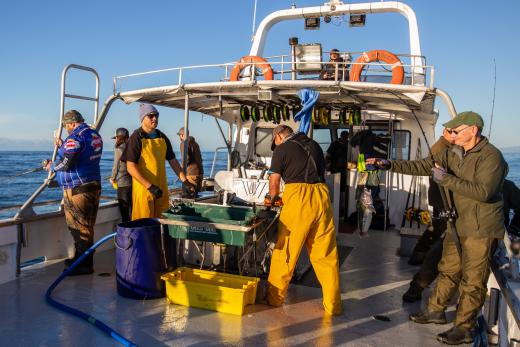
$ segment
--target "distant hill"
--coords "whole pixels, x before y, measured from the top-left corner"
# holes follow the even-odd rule
[[[512,146],[510,147],[506,147],[500,148],[501,151],[505,153],[520,153],[520,146]]]

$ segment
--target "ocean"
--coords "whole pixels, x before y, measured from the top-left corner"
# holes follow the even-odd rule
[[[26,174],[18,177],[10,178],[15,175],[22,173],[40,166],[43,160],[51,157],[52,152],[40,151],[0,151],[0,193],[0,219],[13,217],[18,209],[5,209],[9,207],[23,204],[45,179],[47,173],[42,171]],[[509,165],[509,173],[508,178],[520,186],[520,152],[503,153]],[[113,152],[104,151],[101,163],[101,174],[102,178],[110,177],[113,160]],[[52,200],[61,200],[62,193],[60,188],[48,188],[36,199],[36,203]],[[205,176],[210,176],[214,152],[205,150],[202,154]],[[214,173],[226,168],[227,153],[220,151],[216,157]],[[104,179],[102,183],[102,197],[115,197],[115,192],[108,180]],[[168,183],[171,188],[181,186],[171,168],[167,167],[168,177]],[[42,205],[34,209],[39,212],[54,210],[56,206]],[[180,158],[179,153],[175,154]]]
[[[15,215],[18,209],[5,209],[9,207],[23,204],[42,183],[47,176],[47,171],[41,171],[30,173],[17,177],[10,177],[40,167],[43,160],[51,157],[53,152],[41,151],[0,151],[0,191],[0,219],[12,217]],[[108,180],[103,178],[110,178],[113,161],[113,152],[105,151],[103,154],[100,165],[101,169],[102,185],[102,196],[112,198],[117,194]],[[60,200],[62,197],[62,192],[60,188],[46,188],[35,201],[36,203],[53,200]],[[203,151],[202,155],[204,171],[205,176],[210,176],[214,155],[214,151]],[[215,163],[214,174],[218,171],[226,169],[227,161],[227,152],[223,151],[219,151]],[[180,187],[181,185],[172,169],[167,164],[168,183],[170,188]],[[35,208],[36,212],[55,210],[56,206],[43,205]],[[177,158],[180,158],[180,154],[176,153]]]

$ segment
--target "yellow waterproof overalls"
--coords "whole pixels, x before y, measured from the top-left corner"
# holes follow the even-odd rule
[[[161,217],[161,213],[167,210],[169,206],[168,188],[165,164],[166,160],[167,145],[164,138],[160,137],[155,139],[141,138],[142,151],[137,165],[139,170],[142,175],[153,184],[157,186],[162,190],[163,194],[161,198],[155,199],[149,191],[140,183],[136,179],[132,178],[132,201],[133,205],[132,212],[132,220],[143,218],[157,218]]]
[[[284,205],[281,212],[278,224],[278,238],[272,256],[268,284],[267,298],[270,305],[277,306],[282,305],[302,248],[305,243],[311,263],[322,288],[324,309],[327,313],[335,315],[342,313],[342,306],[339,279],[339,265],[334,225],[328,187],[325,183],[290,183],[285,185],[283,196]],[[316,166],[308,150],[308,167],[310,160]]]

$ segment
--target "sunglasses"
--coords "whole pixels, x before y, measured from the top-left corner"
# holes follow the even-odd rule
[[[464,128],[459,130],[447,129],[445,130],[450,134],[454,133],[453,134],[457,135],[467,129],[471,127],[469,126],[468,126]]]
[[[147,117],[151,119],[156,118],[157,118],[158,120],[159,116],[158,114],[148,114]]]

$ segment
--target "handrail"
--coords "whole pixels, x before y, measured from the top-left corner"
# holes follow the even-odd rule
[[[215,150],[213,160],[210,174],[210,178],[214,178],[214,176],[213,175],[216,161],[217,153],[222,150],[228,150],[228,147],[217,147]]]

